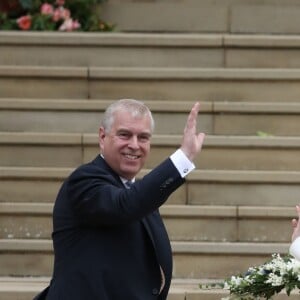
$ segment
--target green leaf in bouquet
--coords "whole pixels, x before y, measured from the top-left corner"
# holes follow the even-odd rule
[[[20,4],[21,5],[23,9],[28,10],[30,10],[31,9],[33,4],[32,0],[19,0]]]

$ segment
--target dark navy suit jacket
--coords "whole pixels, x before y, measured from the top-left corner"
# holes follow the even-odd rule
[[[172,256],[170,242],[158,209],[167,199],[169,195],[181,185],[184,181],[170,159],[166,160],[143,178],[135,183],[130,190],[125,189],[119,177],[106,163],[100,155],[91,162],[80,167],[72,173],[62,186],[55,203],[53,214],[53,241],[55,258],[53,276],[49,287],[35,298],[39,300],[141,300],[166,299],[170,285],[172,273]],[[160,265],[163,270],[166,280],[164,290],[159,294],[161,283]]]

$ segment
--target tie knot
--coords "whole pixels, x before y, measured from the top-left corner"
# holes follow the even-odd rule
[[[133,183],[132,181],[126,181],[124,184],[127,189],[130,189]]]

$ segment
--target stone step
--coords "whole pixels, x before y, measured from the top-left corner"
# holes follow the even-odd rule
[[[218,136],[206,135],[205,142],[201,154],[196,158],[195,162],[201,169],[262,170],[296,170],[300,171],[300,162],[298,158],[300,153],[300,137],[252,136]],[[99,153],[98,138],[98,134],[74,133],[25,132],[0,132],[0,166],[49,167],[75,167],[91,160]],[[181,135],[153,135],[151,145],[151,152],[149,158],[144,167],[149,169],[154,167],[178,148],[181,142]]]
[[[111,101],[107,100],[45,99],[32,99],[0,98],[0,124],[1,132],[51,132],[74,133],[97,133],[100,120],[105,109]],[[198,120],[198,129],[210,135],[256,135],[259,131],[264,132],[268,135],[287,136],[299,136],[300,128],[299,118],[300,110],[300,102],[251,102],[201,101],[202,105]],[[144,102],[148,105],[153,112],[156,123],[156,133],[168,135],[181,135],[186,121],[187,116],[192,106],[195,101],[145,100]]]
[[[177,1],[173,1],[157,0],[159,1],[112,0],[102,6],[100,11],[103,19],[111,23],[115,23],[118,31],[137,32],[203,32],[208,33],[215,32],[220,33],[226,32],[243,34],[248,33],[294,34],[300,33],[300,25],[299,21],[300,11],[299,1],[295,0],[288,0],[283,2],[275,0],[261,1],[242,0],[234,1],[230,0],[218,1],[209,0],[199,1],[195,0]]]
[[[167,203],[172,204],[211,205],[262,206],[288,206],[293,207],[299,203],[299,195],[300,171],[266,171],[244,170],[196,170],[187,177],[186,183],[171,195]],[[0,202],[40,202],[44,203],[48,202],[53,203],[56,197],[58,191],[63,181],[75,168],[51,168],[47,167],[43,168],[31,167],[0,167],[0,178],[2,185],[0,191]],[[142,177],[150,171],[144,168],[137,177]]]
[[[228,34],[164,33],[124,33],[119,32],[109,33],[74,33],[34,32],[0,31],[0,46],[1,52],[0,65],[63,66],[85,67],[90,66],[97,67],[153,67],[216,68],[300,68],[300,39],[298,35],[266,35]]]
[[[210,279],[219,278],[226,278],[234,274],[245,272],[250,266],[261,264],[271,257],[271,253],[287,254],[289,243],[242,243],[238,242],[234,243],[228,242],[192,242],[172,241],[172,245],[174,265],[173,278],[206,278]],[[0,276],[49,276],[52,274],[53,262],[53,254],[52,241],[47,239],[30,240],[26,239],[0,239],[0,261],[1,267],[0,272]]]
[[[173,279],[171,285],[170,291],[167,300],[218,300],[229,295],[227,291],[220,288],[204,289],[199,288],[199,284],[221,282],[224,280],[190,279]],[[45,287],[49,284],[50,278],[48,277],[0,277],[0,298],[3,300],[30,300]],[[299,298],[299,294],[293,291],[289,298],[285,293],[282,292],[273,299],[275,300],[295,300]]]
[[[288,243],[290,240],[290,226],[291,221],[295,216],[295,211],[294,207],[267,207],[262,205],[254,207],[248,206],[215,206],[183,205],[165,205],[159,210],[164,220],[169,236],[172,241],[197,241],[220,242],[284,242]],[[52,214],[53,204],[49,203],[20,203],[6,202],[0,204],[0,239],[51,239],[52,227]],[[220,229],[220,222],[222,225]]]
[[[248,101],[299,102],[300,96],[299,90],[300,72],[298,68],[291,69],[285,68],[243,68],[182,68],[160,67],[98,67],[88,66],[84,67],[48,66],[2,66],[0,68],[0,97],[17,98],[43,98],[60,99],[66,98],[81,99],[107,99],[132,98],[149,100],[153,99],[183,101],[193,101],[197,99],[203,101]]]
[[[173,34],[112,33],[71,33],[73,34],[64,33],[58,34],[54,32],[22,32],[22,33],[6,31],[0,32],[0,48],[3,54],[0,59],[0,65],[31,65],[58,66],[58,65],[73,66],[133,67],[225,67],[224,58],[225,36],[219,35]]]

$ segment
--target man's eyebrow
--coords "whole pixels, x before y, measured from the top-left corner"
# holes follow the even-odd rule
[[[142,132],[137,135],[140,135],[150,137],[153,135],[149,132]]]
[[[124,128],[119,128],[115,131],[118,132],[126,132],[131,133],[132,131],[128,129]]]
[[[125,132],[130,133],[134,134],[132,133],[134,132],[129,129],[124,128],[120,128],[116,130],[117,134],[119,132]],[[136,134],[139,135],[146,135],[151,136],[152,134],[151,132],[147,131],[143,131]]]

